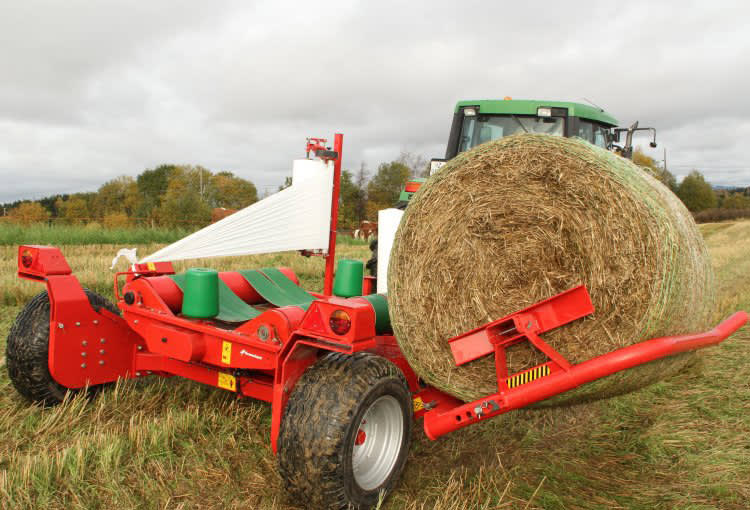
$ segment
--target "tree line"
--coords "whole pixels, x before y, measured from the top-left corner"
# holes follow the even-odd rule
[[[106,182],[95,192],[52,195],[36,201],[26,201],[3,205],[11,219],[25,224],[53,220],[69,224],[99,224],[108,228],[119,228],[138,225],[175,227],[207,224],[210,220],[212,209],[218,207],[240,209],[258,200],[257,190],[254,184],[229,172],[214,173],[200,166],[162,165],[144,171],[136,177],[122,176]]]
[[[246,207],[259,199],[257,188],[252,182],[225,171],[215,172],[199,166],[165,164],[144,171],[135,177],[121,176],[104,183],[97,191],[54,195],[37,200],[21,200],[0,205],[3,213],[11,221],[23,224],[47,222],[121,228],[136,226],[197,228],[207,225],[212,219],[212,212],[217,208],[236,210]],[[372,179],[363,163],[357,171],[342,170],[339,225],[343,229],[355,229],[364,219],[376,219],[378,210],[392,206],[409,176],[422,174],[427,165],[424,158],[404,152],[398,160],[380,165]],[[287,177],[282,189],[291,184],[291,178]]]
[[[165,164],[142,172],[136,177],[122,176],[106,182],[95,192],[52,195],[35,201],[19,201],[1,206],[11,221],[26,224],[49,221],[116,228],[135,226],[199,228],[209,223],[216,208],[237,210],[258,201],[258,190],[252,182],[225,171],[213,172],[203,167]],[[372,177],[363,162],[356,171],[343,169],[341,179],[341,200],[339,210],[339,225],[342,230],[357,229],[363,220],[377,221],[377,210],[392,207],[397,201],[401,190],[409,178],[428,175],[429,165],[424,157],[403,151],[396,160],[380,164]],[[661,181],[679,197],[699,221],[711,221],[740,217],[750,217],[750,188],[730,190],[714,190],[699,171],[693,171],[678,184],[674,175],[640,150],[636,150],[632,160]],[[287,177],[282,189],[291,184],[291,178]]]
[[[693,170],[678,184],[673,174],[659,164],[652,158],[644,154],[641,150],[637,149],[633,156],[633,162],[645,169],[658,179],[677,195],[685,205],[688,210],[692,212],[696,220],[700,222],[718,221],[726,219],[734,219],[742,217],[750,217],[750,187],[741,187],[725,189],[714,189],[698,170]]]

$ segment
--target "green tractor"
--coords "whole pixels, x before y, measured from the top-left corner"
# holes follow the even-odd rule
[[[515,100],[507,98],[503,100],[463,100],[456,104],[449,137],[444,158],[431,159],[429,175],[433,175],[448,161],[460,153],[486,142],[519,133],[539,133],[565,137],[579,137],[593,144],[613,151],[626,158],[632,158],[633,149],[632,140],[636,131],[650,131],[652,138],[649,146],[656,147],[656,132],[654,128],[638,126],[638,122],[627,128],[617,127],[618,122],[613,116],[596,106],[571,102],[528,100]],[[421,177],[408,180],[401,192],[395,208],[404,209],[413,195],[429,177]],[[377,238],[371,242],[372,258],[366,263],[371,276],[377,276]],[[620,138],[625,134],[623,143]]]

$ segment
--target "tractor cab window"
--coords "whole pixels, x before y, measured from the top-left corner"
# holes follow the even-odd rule
[[[459,144],[459,152],[465,151],[480,144],[514,134],[527,132],[532,133],[543,133],[558,136],[564,136],[564,120],[559,117],[544,117],[513,115],[480,115],[478,116],[468,116],[464,117]]]
[[[582,119],[580,119],[578,123],[578,132],[574,135],[600,147],[606,148],[608,143],[608,127]]]

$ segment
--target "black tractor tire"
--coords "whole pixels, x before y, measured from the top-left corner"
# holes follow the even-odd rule
[[[377,250],[378,242],[377,237],[371,241],[369,246],[371,251],[371,258],[367,261],[365,265],[371,276],[377,277],[377,265],[378,261]]]
[[[50,302],[47,292],[45,291],[31,299],[18,315],[8,335],[6,349],[6,361],[9,378],[18,392],[27,399],[45,406],[51,406],[61,403],[68,392],[76,392],[80,390],[66,388],[55,381],[49,371],[48,355],[49,351]],[[90,304],[97,311],[104,308],[115,314],[119,314],[118,309],[105,298],[84,288]]]
[[[278,440],[279,470],[290,500],[307,508],[324,509],[352,508],[362,510],[372,508],[395,486],[405,465],[411,438],[413,404],[404,376],[396,366],[385,358],[362,352],[351,355],[332,353],[325,356],[305,372],[297,383],[287,405]],[[402,435],[381,432],[380,437],[377,432],[399,430]],[[380,450],[384,455],[362,455]],[[355,473],[355,463],[362,470]],[[365,414],[371,422],[368,429]]]

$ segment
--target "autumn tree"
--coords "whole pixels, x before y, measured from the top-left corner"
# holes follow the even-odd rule
[[[403,149],[401,153],[396,161],[408,167],[409,168],[411,177],[429,177],[430,163],[428,159],[421,154],[417,154]]]
[[[96,194],[94,202],[94,216],[100,218],[111,214],[120,213],[130,216],[135,216],[138,205],[139,198],[137,181],[129,176],[121,176],[107,182],[101,186]]]
[[[411,171],[409,167],[404,164],[396,161],[379,165],[377,173],[367,185],[367,217],[374,220],[377,216],[377,211],[381,209],[392,207],[396,204],[401,190],[409,178]]]
[[[281,191],[291,186],[292,184],[292,177],[290,176],[286,176],[284,181],[285,182],[278,186],[278,191]]]
[[[750,208],[750,200],[741,193],[730,193],[721,203],[721,207],[729,209],[745,209]]]
[[[28,225],[45,221],[49,216],[49,212],[38,202],[23,202],[9,212],[9,216],[13,222],[24,225]]]
[[[58,195],[53,195],[39,199],[38,202],[49,212],[51,217],[55,218],[61,216],[61,212],[58,210],[57,205],[59,200],[65,201],[69,198],[69,194],[56,194]]]
[[[645,154],[640,147],[637,147],[633,154],[632,161],[637,165],[645,169],[647,172],[660,181],[671,190],[676,193],[678,187],[675,176],[666,169],[661,166],[651,157]]]
[[[211,208],[204,200],[202,193],[201,178],[193,167],[175,167],[170,176],[166,191],[161,199],[161,203],[156,211],[156,215],[161,224],[169,226],[184,226],[190,224],[209,223],[211,216]]]
[[[358,191],[356,199],[356,203],[354,210],[358,223],[365,219],[367,210],[366,211],[368,197],[367,196],[367,187],[369,175],[366,166],[364,162],[360,162],[360,167],[354,177],[353,181]]]
[[[258,194],[255,185],[251,182],[236,176],[230,172],[220,172],[210,177],[211,195],[210,205],[214,207],[221,207],[231,209],[240,209],[248,206],[258,200]]]
[[[91,213],[89,207],[89,202],[84,196],[77,194],[71,196],[66,200],[58,199],[56,202],[56,208],[58,211],[59,218],[63,219],[66,223],[77,224],[83,223],[91,217]]]
[[[129,227],[133,224],[131,220],[126,213],[122,212],[113,212],[105,215],[102,220],[102,225],[106,228],[112,229],[125,228]]]
[[[691,212],[697,212],[717,206],[717,198],[715,193],[710,184],[706,182],[702,174],[695,170],[683,179],[677,190],[677,195]]]
[[[165,164],[152,169],[144,170],[136,179],[137,192],[139,198],[136,213],[136,217],[153,219],[157,208],[161,205],[161,200],[167,190],[169,179],[172,174],[177,168],[175,165]]]

